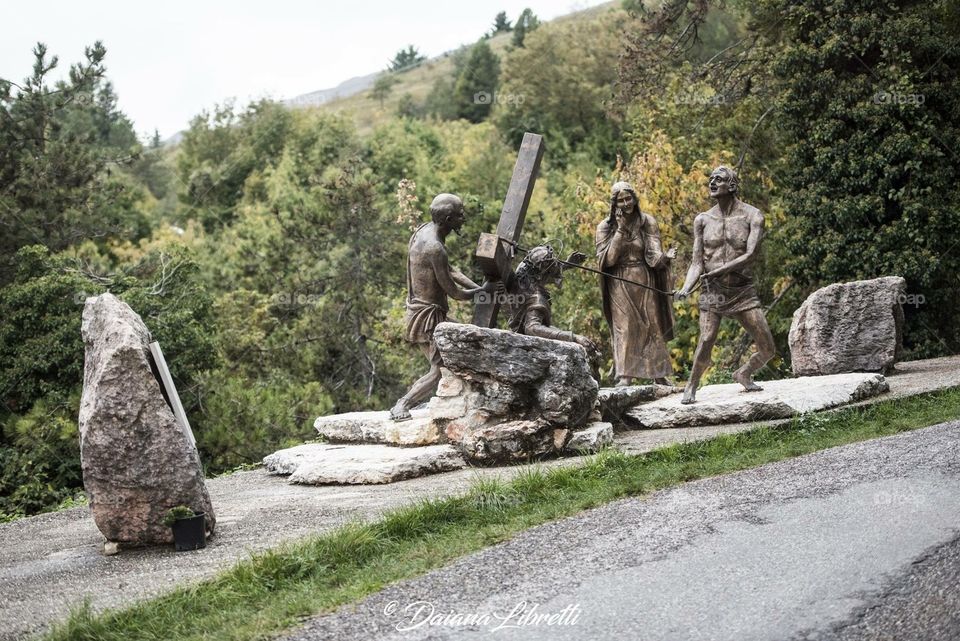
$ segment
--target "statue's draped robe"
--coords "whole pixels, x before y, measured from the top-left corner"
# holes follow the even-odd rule
[[[551,320],[551,296],[542,285],[516,289],[522,295],[513,297],[514,302],[510,306],[510,317],[507,324],[513,332],[545,338],[570,342],[572,336],[571,332],[560,330],[550,326]]]
[[[673,338],[673,317],[671,296],[605,276],[601,276],[603,311],[612,332],[616,377],[657,378],[673,375],[666,342]],[[607,255],[617,227],[607,219],[598,226],[596,240],[600,271],[667,292],[671,291],[670,259],[663,253],[656,221],[651,215],[641,213],[642,223],[633,238],[624,243],[616,264],[607,266]]]

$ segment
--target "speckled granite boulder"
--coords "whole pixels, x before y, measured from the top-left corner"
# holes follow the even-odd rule
[[[79,416],[80,448],[83,479],[96,525],[107,540],[132,545],[172,543],[172,530],[161,521],[170,508],[180,505],[205,513],[208,531],[212,534],[215,524],[215,516],[206,487],[197,449],[167,403],[152,369],[149,349],[150,335],[141,318],[127,305],[109,293],[86,299],[81,329],[85,347],[84,381]]]
[[[814,291],[794,313],[789,338],[793,372],[798,376],[822,375],[849,372],[874,372],[887,373],[891,371],[901,352],[904,317],[901,302],[907,299],[904,279],[900,277],[885,277],[874,279],[835,284]]]

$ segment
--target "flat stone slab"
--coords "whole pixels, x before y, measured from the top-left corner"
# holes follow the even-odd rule
[[[317,417],[313,426],[321,436],[334,443],[375,443],[402,446],[420,446],[437,444],[443,441],[441,432],[430,416],[429,409],[411,411],[413,418],[407,421],[396,422],[391,419],[388,411],[376,411],[354,412]]]
[[[608,422],[593,422],[586,428],[582,430],[574,431],[569,442],[565,445],[565,451],[574,454],[579,454],[589,452],[596,452],[605,447],[613,444],[614,440],[614,433],[613,426]]]
[[[628,429],[632,427],[638,427],[627,415],[628,410],[638,405],[681,392],[683,388],[666,385],[651,384],[647,385],[622,386],[599,388],[598,398],[602,419],[612,424],[614,429]]]
[[[376,444],[357,445],[306,444],[272,453],[263,459],[264,466],[271,474],[290,475],[289,483],[316,485],[339,484],[382,484],[442,472],[456,470],[466,466],[463,457],[449,445],[435,445],[413,448],[402,448]]]
[[[759,382],[764,391],[745,393],[739,384],[708,385],[698,390],[696,402],[687,406],[680,403],[682,396],[672,395],[628,410],[627,416],[643,428],[671,428],[777,419],[830,408],[875,396],[888,391],[890,387],[883,375],[872,373],[849,373]]]

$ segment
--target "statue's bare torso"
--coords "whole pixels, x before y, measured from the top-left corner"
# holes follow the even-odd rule
[[[757,208],[738,200],[732,211],[725,216],[718,205],[698,215],[694,221],[703,241],[703,273],[709,273],[748,253],[748,242],[752,228],[763,230],[764,216]],[[750,260],[739,266],[736,270],[716,276],[720,284],[727,286],[738,286],[743,284],[744,279],[752,278],[753,271],[754,255]]]
[[[432,223],[427,223],[418,230],[410,242],[408,259],[409,279],[409,297],[425,303],[435,305],[445,310],[448,308],[448,291],[450,287],[444,288],[441,279],[446,278],[453,282],[444,243],[438,238],[436,226]]]

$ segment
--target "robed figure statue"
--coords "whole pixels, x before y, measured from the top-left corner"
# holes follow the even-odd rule
[[[657,222],[651,215],[640,211],[636,192],[629,183],[619,182],[613,185],[609,217],[598,225],[596,237],[597,252],[601,276],[603,311],[612,332],[613,351],[617,385],[629,385],[636,379],[652,379],[659,384],[668,384],[667,377],[673,374],[666,342],[673,338],[672,281],[670,266],[677,250],[663,251]]]

